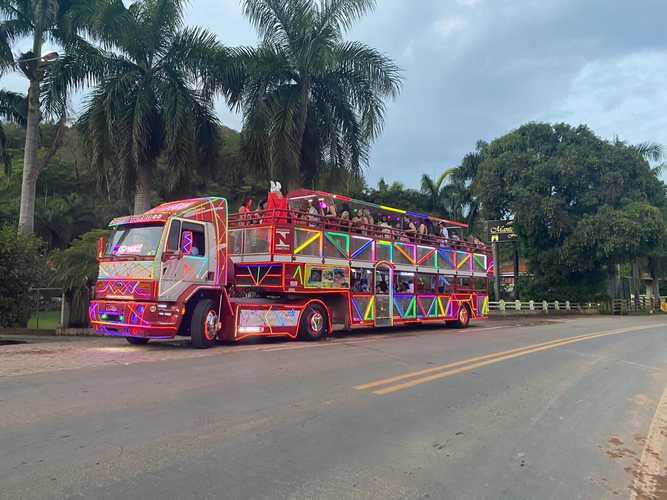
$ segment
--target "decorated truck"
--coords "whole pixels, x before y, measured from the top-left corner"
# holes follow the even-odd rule
[[[250,337],[282,337],[318,340],[335,331],[441,322],[465,328],[472,319],[483,319],[488,313],[488,279],[494,268],[485,246],[464,241],[459,233],[466,224],[386,206],[381,206],[322,191],[298,190],[285,197],[271,193],[267,209],[229,215],[226,199],[215,197],[190,199],[162,204],[141,215],[121,217],[111,221],[112,235],[98,243],[99,273],[89,311],[91,324],[99,334],[125,337],[131,344],[145,344],[150,340],[189,336],[194,347],[209,347],[217,341],[237,341]],[[432,231],[413,232],[414,223],[428,225]]]

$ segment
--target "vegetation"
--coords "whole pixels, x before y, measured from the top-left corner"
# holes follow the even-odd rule
[[[183,0],[140,0],[125,8],[121,3],[114,11],[114,22],[107,23],[98,34],[110,51],[97,51],[84,63],[100,76],[87,101],[78,124],[88,143],[93,161],[102,175],[118,177],[123,186],[134,193],[134,213],[142,213],[150,208],[154,177],[159,171],[171,181],[170,187],[187,186],[193,169],[204,170],[211,162],[218,150],[218,121],[213,109],[213,90],[218,89],[229,96],[238,93],[242,83],[231,78],[232,71],[225,72],[225,50],[211,33],[199,28],[183,28]]]
[[[656,276],[667,273],[667,200],[658,173],[664,150],[652,142],[635,145],[601,139],[585,126],[530,123],[488,143],[481,142],[457,164],[433,177],[424,175],[418,188],[381,180],[375,187],[365,185],[364,171],[370,147],[382,130],[386,101],[398,96],[403,76],[393,61],[373,48],[344,38],[354,23],[377,6],[375,0],[243,0],[242,10],[262,37],[258,48],[227,48],[208,31],[183,25],[184,0],[0,0],[0,72],[17,71],[28,79],[27,94],[0,90],[0,228],[0,272],[13,278],[0,284],[0,325],[25,324],[30,315],[28,289],[36,284],[65,287],[75,322],[84,322],[87,297],[95,274],[95,241],[111,218],[173,199],[212,194],[226,197],[235,208],[244,196],[265,197],[269,179],[280,179],[287,187],[304,186],[344,193],[366,200],[466,221],[475,235],[484,237],[486,219],[514,219],[521,251],[528,263],[530,276],[522,282],[521,294],[542,298],[575,299],[616,293],[620,272],[631,269],[638,283],[640,266]],[[220,125],[212,104],[217,96],[244,113],[241,133]],[[76,121],[68,118],[68,95],[74,88],[85,93],[84,105]],[[14,59],[12,48],[27,37],[33,48]],[[44,42],[58,46],[59,58],[42,56]]]
[[[311,0],[243,0],[243,10],[262,38],[262,45],[249,53],[248,79],[243,98],[245,150],[255,168],[272,178],[285,179],[290,188],[300,186],[316,187],[323,171],[333,170],[354,178],[360,177],[367,159],[369,146],[382,130],[385,108],[384,99],[398,95],[401,83],[400,71],[390,59],[363,43],[345,41],[344,36],[358,18],[375,7],[375,0],[325,0],[318,2]]]
[[[3,278],[0,282],[0,327],[22,326],[26,324],[31,315],[32,303],[31,288],[38,285],[44,278],[46,274],[45,262],[43,256],[43,243],[33,236],[20,234],[17,236],[15,227],[3,225],[0,229],[0,274]]]

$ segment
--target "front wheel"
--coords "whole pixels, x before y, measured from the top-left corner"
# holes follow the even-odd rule
[[[313,341],[322,339],[327,336],[329,328],[327,313],[321,305],[317,304],[312,304],[307,306],[302,315],[299,327],[299,338],[303,340]]]
[[[214,345],[217,336],[218,314],[213,301],[209,299],[203,299],[197,303],[191,317],[191,324],[190,328],[192,345],[197,348],[208,348]]]
[[[150,339],[146,338],[130,337],[126,337],[126,341],[131,344],[134,345],[144,345],[148,343]]]

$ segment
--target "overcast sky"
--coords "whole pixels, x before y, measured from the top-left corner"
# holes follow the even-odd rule
[[[416,187],[422,172],[436,176],[445,168],[456,165],[479,139],[490,140],[529,121],[563,121],[575,125],[585,123],[606,139],[617,135],[630,142],[654,141],[667,145],[667,38],[664,33],[667,16],[667,0],[378,0],[378,8],[355,27],[348,37],[371,44],[397,61],[404,71],[405,85],[399,98],[388,106],[384,133],[373,147],[367,178],[373,184],[381,177]],[[186,23],[200,25],[216,33],[225,45],[255,44],[258,38],[241,14],[239,0],[191,0]],[[239,129],[241,119],[219,105],[224,124]]]

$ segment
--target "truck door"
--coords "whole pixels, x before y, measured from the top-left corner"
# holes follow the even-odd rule
[[[206,237],[206,224],[174,218],[170,222],[164,254],[161,265],[161,275],[159,290],[159,300],[176,301],[185,290],[194,284],[205,284],[210,282],[209,258]]]

